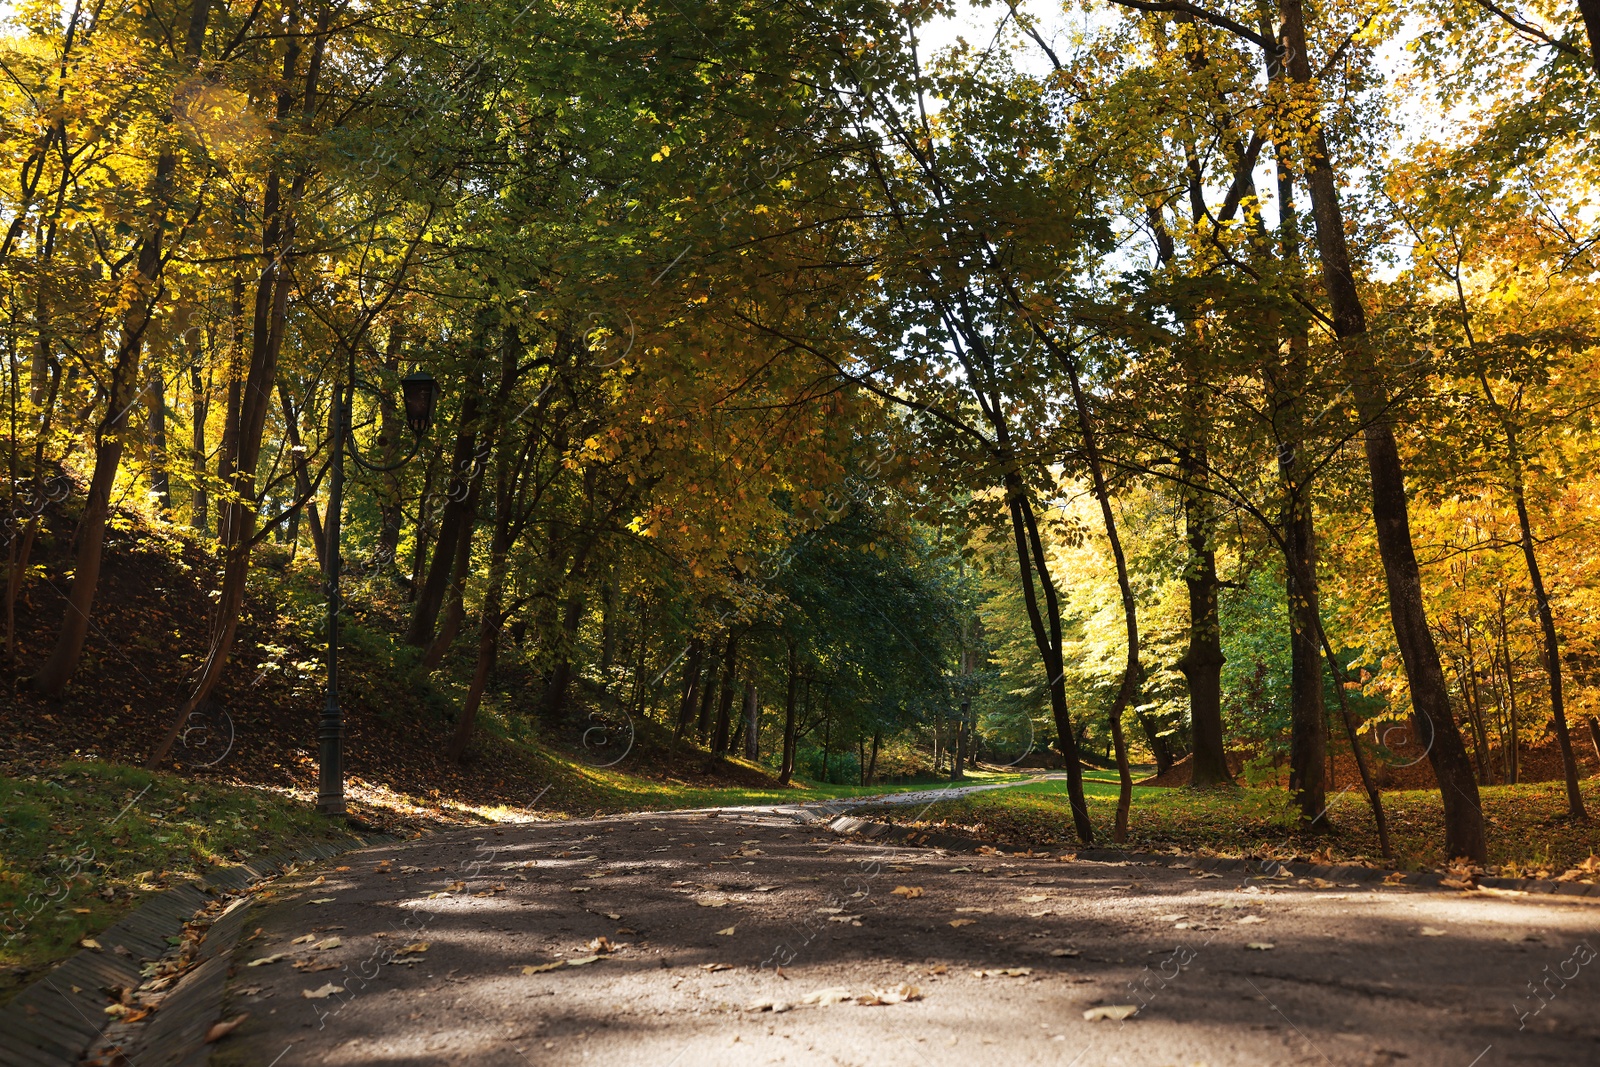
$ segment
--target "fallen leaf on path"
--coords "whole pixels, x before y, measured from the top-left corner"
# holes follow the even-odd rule
[[[1054,949],[1050,951],[1050,956],[1055,957],[1076,958],[1080,956],[1080,950],[1069,948],[1065,949]]]
[[[859,1006],[886,1006],[921,999],[921,990],[917,987],[902,983],[893,987],[871,990],[855,999]]]
[[[949,922],[948,925],[954,928],[959,928],[975,924],[978,920],[970,919],[957,919]]]
[[[831,922],[848,923],[859,926],[862,915],[832,915],[827,920]]]
[[[750,1002],[746,1005],[744,1010],[748,1012],[758,1012],[771,1011],[775,1013],[781,1013],[791,1010],[791,1005],[785,1001],[769,999],[763,999]]]
[[[302,997],[308,999],[324,999],[329,996],[337,994],[341,992],[341,987],[332,983],[328,983],[314,990],[302,990]]]
[[[729,902],[725,899],[719,899],[717,900],[697,900],[696,903],[702,907],[725,907]]]
[[[566,962],[568,967],[584,966],[598,961],[604,958],[602,955],[595,954],[590,956],[575,958],[569,958]]]
[[[524,965],[521,970],[523,975],[529,975],[549,972],[563,967],[567,965],[567,960],[557,960],[552,962],[538,965]]]
[[[588,892],[591,887],[583,886],[574,886],[569,888],[569,892],[575,893]]]
[[[321,905],[334,902],[336,898],[330,897],[311,899],[309,903],[313,905]]]
[[[925,974],[932,975],[943,975],[949,972],[947,964],[937,964],[929,969]]]
[[[340,947],[342,943],[341,938],[337,936],[333,936],[316,943],[315,948],[319,950],[325,950]]]
[[[1170,915],[1157,916],[1158,921],[1171,922],[1175,922],[1186,918],[1187,916],[1183,914],[1170,914]]]
[[[1049,899],[1048,895],[1042,894],[1030,894],[1020,898],[1021,903],[1038,903],[1043,902]]]
[[[603,936],[599,936],[589,941],[587,946],[591,952],[602,954],[613,952],[619,947]]]
[[[307,934],[296,938],[291,941],[291,944],[308,944],[313,942],[317,939],[314,934]]]
[[[1201,872],[1197,871],[1195,873],[1196,877],[1203,879],[1211,878],[1214,879],[1220,879],[1222,875],[1212,872]]]
[[[1258,915],[1251,914],[1240,917],[1234,921],[1238,924],[1248,924],[1263,923],[1266,921],[1264,917]]]
[[[419,953],[428,951],[431,946],[431,942],[421,941],[405,945],[397,950],[397,954],[404,954]]]
[[[605,917],[613,921],[620,921],[622,917],[619,913],[605,913]]]
[[[1429,926],[1423,926],[1419,932],[1421,936],[1437,937],[1438,936],[1446,936],[1447,930]]]
[[[802,999],[801,1004],[826,1006],[851,1000],[854,996],[849,989],[841,987],[832,987],[806,994]]]
[[[243,1021],[249,1017],[249,1013],[243,1013],[230,1020],[218,1022],[212,1025],[207,1031],[204,1038],[204,1043],[213,1043],[226,1036],[239,1026]]]
[[[700,969],[709,972],[718,972],[733,969],[732,965],[724,963],[708,963],[700,965]]]
[[[1394,872],[1385,877],[1382,884],[1389,886],[1398,885],[1404,882],[1405,876],[1403,872]]]
[[[297,970],[306,973],[310,973],[338,969],[340,965],[331,961],[318,961],[308,958],[293,962],[292,966]]]
[[[1021,977],[1031,975],[1033,969],[1026,967],[995,969],[977,969],[972,971],[972,975],[979,978],[994,977]]]
[[[844,909],[840,907],[819,907],[815,909],[819,913],[834,915],[842,913]]]
[[[980,907],[959,907],[955,910],[959,913],[969,913],[992,914],[995,909]]]
[[[780,889],[782,886],[774,885],[755,886],[751,891],[761,893],[768,893]]]
[[[959,866],[951,869],[951,873],[964,873],[962,872],[971,873],[972,868],[965,866]]]
[[[636,935],[638,931],[632,928],[626,926],[617,928],[616,933],[618,936],[627,935]]]
[[[1245,947],[1250,950],[1258,950],[1263,951],[1275,949],[1275,944],[1264,942],[1250,942]]]
[[[913,899],[923,897],[924,891],[922,887],[905,886],[901,885],[891,890],[891,895],[903,896],[907,899]]]
[[[247,967],[254,967],[266,965],[278,962],[285,958],[288,953],[277,953],[271,955],[255,959],[247,963]]]
[[[736,926],[731,926],[726,928],[716,931],[717,935],[722,936],[733,936],[736,932]]]
[[[1089,1009],[1083,1012],[1083,1018],[1087,1021],[1095,1021],[1106,1020],[1121,1021],[1131,1017],[1138,1012],[1139,1007],[1134,1005],[1109,1005]]]
[[[80,946],[97,951],[103,950],[101,944],[95,939],[86,937],[80,941]]]

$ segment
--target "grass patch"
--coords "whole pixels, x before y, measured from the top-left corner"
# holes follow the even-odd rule
[[[1375,825],[1363,795],[1355,789],[1335,796],[1329,809],[1334,828],[1326,834],[1302,834],[1284,790],[1251,788],[1203,791],[1136,787],[1130,813],[1129,849],[1157,851],[1175,848],[1235,857],[1261,855],[1329,863],[1381,863]],[[1577,867],[1600,849],[1600,823],[1572,824],[1566,817],[1564,786],[1559,782],[1481,788],[1489,839],[1489,868],[1512,877],[1549,877]],[[919,822],[963,827],[987,838],[1021,847],[1075,845],[1064,781],[1048,781],[936,803]],[[1437,791],[1395,791],[1383,795],[1397,867],[1438,869],[1444,866],[1442,805]],[[1089,781],[1085,787],[1097,844],[1109,843],[1115,809],[1116,787]],[[1583,782],[1585,802],[1591,812],[1600,813],[1600,779]],[[894,809],[880,809],[876,816],[893,821]]]
[[[239,862],[295,842],[342,837],[342,831],[309,807],[270,791],[189,780],[115,764],[65,763],[14,777],[0,776],[0,1000],[6,999],[37,967],[70,954],[80,940],[110,926],[150,895],[215,868]]]
[[[1023,774],[991,772],[970,772],[965,782],[953,783],[944,778],[893,784],[847,785],[814,782],[796,778],[789,788],[764,788],[757,786],[699,786],[668,780],[646,779],[615,770],[590,768],[582,764],[572,764],[571,771],[586,781],[597,801],[596,810],[613,812],[805,802],[941,789],[956,785],[974,785],[1021,781],[1029,777]],[[728,761],[752,768],[742,761]]]

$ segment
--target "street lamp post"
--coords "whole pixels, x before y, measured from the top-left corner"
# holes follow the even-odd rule
[[[431,421],[439,387],[432,377],[419,369],[402,379],[401,386],[407,424],[413,436],[413,447],[400,461],[387,465],[373,465],[361,457],[351,426],[354,392],[358,385],[381,396],[376,387],[356,377],[352,349],[346,382],[336,387],[331,435],[332,463],[326,532],[325,587],[328,632],[326,700],[319,725],[319,785],[317,809],[325,815],[340,815],[346,812],[342,763],[343,718],[339,700],[339,674],[338,655],[339,615],[342,608],[340,581],[342,558],[340,548],[345,452],[362,468],[379,473],[396,470],[416,456]]]

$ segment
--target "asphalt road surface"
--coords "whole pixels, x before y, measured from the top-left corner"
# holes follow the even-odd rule
[[[1339,885],[1284,878],[1196,875],[1181,861],[1112,863],[885,846],[843,838],[776,809],[623,816],[469,831],[357,852],[275,883],[259,900],[235,955],[226,1014],[250,1016],[213,1047],[214,1065],[651,1065],[1062,1065],[1066,1067],[1279,1065],[1491,1067],[1506,1064],[1600,1065],[1600,907],[1583,901]]]

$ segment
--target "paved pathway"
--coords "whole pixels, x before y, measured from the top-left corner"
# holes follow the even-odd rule
[[[773,808],[637,815],[462,832],[358,852],[274,887],[248,920],[228,992],[229,1013],[251,1017],[215,1047],[212,1063],[290,1067],[297,1064],[650,1065],[1025,1065],[1288,1065],[1447,1067],[1600,1062],[1600,907],[1582,902],[1294,883],[1294,879],[1196,876],[1178,860],[1151,865],[941,852],[850,841]],[[1084,1012],[1120,1015],[1135,1005],[1136,1016],[1089,1021]]]

